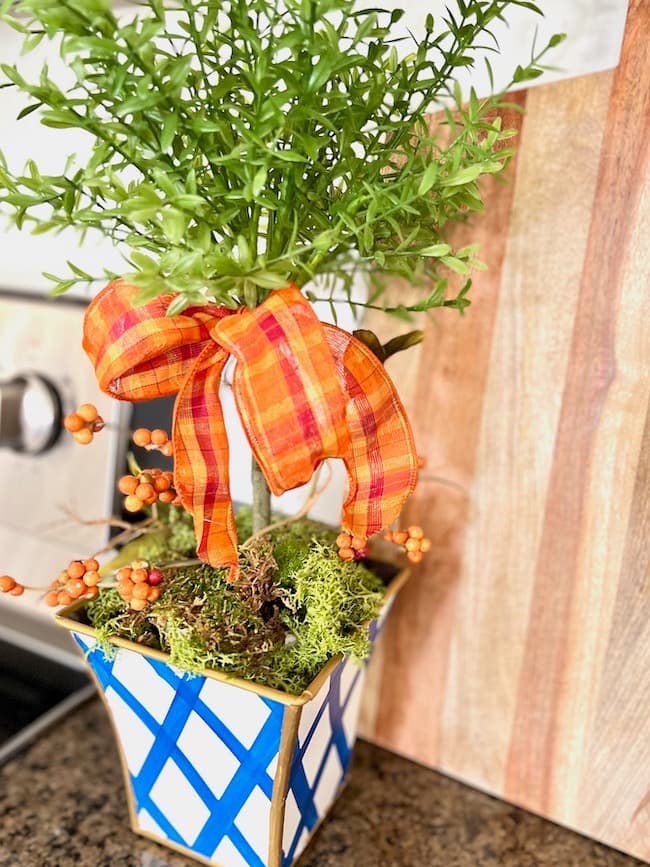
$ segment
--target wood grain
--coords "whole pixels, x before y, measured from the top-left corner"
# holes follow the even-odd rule
[[[650,451],[649,220],[650,64],[645,35],[650,31],[650,4],[636,1],[630,7],[621,62],[616,70],[530,90],[510,187],[491,189],[486,217],[474,229],[491,270],[474,283],[474,306],[463,321],[439,315],[421,352],[393,373],[400,385],[406,375],[405,400],[414,420],[418,449],[429,459],[429,474],[452,482],[422,481],[410,509],[435,542],[435,551],[397,603],[372,678],[363,731],[376,741],[650,861],[650,583],[648,545],[650,526]]]

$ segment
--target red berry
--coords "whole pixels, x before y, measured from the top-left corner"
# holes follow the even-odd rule
[[[148,576],[148,584],[151,586],[158,586],[162,582],[163,576],[161,571],[157,569],[150,569]]]

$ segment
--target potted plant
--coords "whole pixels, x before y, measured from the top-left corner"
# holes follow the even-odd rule
[[[128,250],[129,274],[92,275],[70,262],[70,275],[54,277],[56,295],[76,284],[110,280],[89,304],[82,339],[104,392],[128,402],[176,393],[172,432],[137,430],[135,444],[174,459],[173,469],[142,470],[134,460],[118,484],[133,522],[119,520],[118,557],[102,567],[95,555],[73,561],[56,578],[47,596],[53,607],[71,603],[59,616],[85,652],[119,735],[134,829],[215,865],[289,865],[296,859],[342,785],[354,740],[362,671],[351,657],[364,658],[401,578],[385,592],[382,569],[368,559],[368,540],[381,531],[416,563],[429,546],[420,528],[394,529],[403,505],[416,483],[418,460],[408,420],[383,362],[422,339],[420,330],[398,334],[384,345],[367,329],[350,333],[318,319],[312,303],[326,299],[334,313],[341,298],[357,308],[380,308],[403,320],[441,306],[465,310],[475,249],[453,249],[448,229],[482,207],[479,178],[503,171],[513,153],[499,118],[503,95],[463,100],[453,78],[456,68],[472,65],[475,50],[509,6],[537,7],[524,0],[466,0],[440,22],[427,15],[424,38],[399,58],[391,33],[402,12],[357,8],[351,0],[146,1],[120,21],[107,0],[24,0],[0,5],[2,19],[25,35],[25,50],[56,36],[75,81],[62,88],[44,68],[38,82],[28,82],[14,66],[2,65],[6,83],[31,97],[21,116],[38,110],[45,126],[77,129],[88,135],[92,150],[85,166],[70,159],[59,175],[43,175],[31,161],[21,176],[0,156],[0,199],[18,224],[40,232],[70,227],[103,233]],[[343,458],[350,482],[339,531],[270,513],[270,496],[307,483],[328,458]],[[228,445],[218,392],[228,358],[236,359],[232,385],[240,418],[253,452],[253,507],[235,516],[229,492]],[[79,443],[89,444],[104,423],[86,403],[66,417],[66,427]],[[385,276],[397,276],[422,289],[419,301],[388,305],[383,296]],[[515,82],[538,76],[546,47],[515,72]],[[354,274],[368,278],[370,297],[353,297]],[[2,575],[0,589],[20,596],[24,585]],[[428,125],[424,115],[446,99],[438,124]],[[449,272],[468,277],[456,291],[449,290]]]

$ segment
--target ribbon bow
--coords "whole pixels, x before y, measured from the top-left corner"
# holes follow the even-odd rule
[[[233,386],[237,409],[249,443],[274,496],[306,483],[324,458],[340,457],[344,461],[349,481],[349,493],[343,506],[342,525],[347,532],[365,539],[393,522],[416,483],[417,459],[408,419],[383,365],[365,345],[340,328],[320,322],[306,299],[294,285],[275,291],[259,307],[234,311],[212,304],[187,308],[181,315],[165,315],[172,296],[166,295],[138,307],[132,303],[139,290],[121,279],[108,284],[90,304],[85,317],[83,345],[94,366],[100,388],[112,397],[135,402],[177,393],[172,427],[175,485],[185,508],[193,515],[198,544],[197,555],[214,566],[229,567],[233,581],[237,570],[237,538],[229,486],[228,444],[218,389],[224,367],[231,353],[236,359]]]

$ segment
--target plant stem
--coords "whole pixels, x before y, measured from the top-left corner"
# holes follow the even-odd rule
[[[252,526],[253,534],[255,534],[270,524],[271,516],[271,494],[267,482],[261,469],[254,456],[251,457],[251,475],[253,490],[252,517]]]

